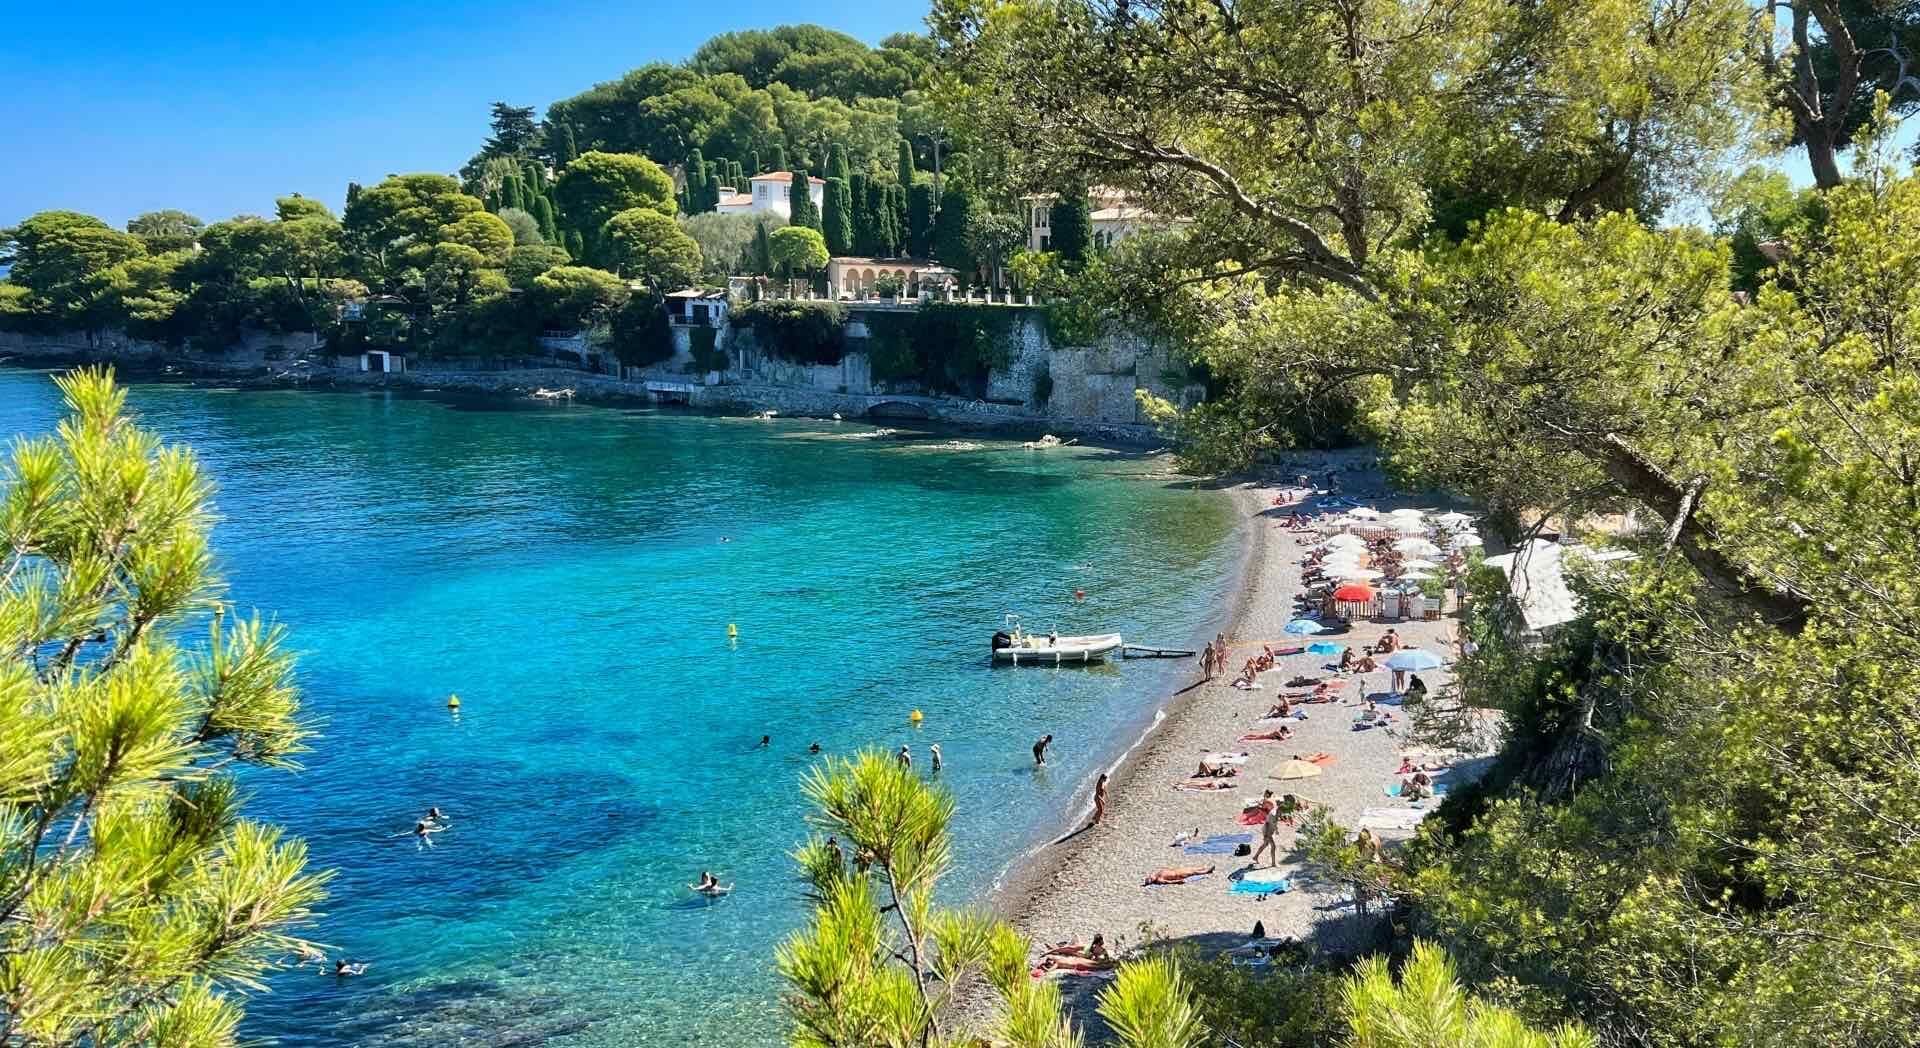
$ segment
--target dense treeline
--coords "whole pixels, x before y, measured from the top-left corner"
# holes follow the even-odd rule
[[[1144,316],[1181,333],[1215,381],[1210,403],[1187,414],[1150,403],[1178,431],[1192,465],[1219,470],[1258,460],[1308,420],[1334,420],[1381,445],[1400,479],[1477,497],[1516,539],[1550,518],[1581,521],[1630,512],[1654,525],[1616,540],[1642,554],[1630,567],[1580,580],[1586,615],[1539,647],[1523,645],[1502,612],[1503,579],[1483,574],[1457,691],[1428,701],[1413,718],[1417,742],[1456,742],[1476,709],[1504,713],[1493,774],[1451,797],[1405,851],[1373,862],[1328,826],[1312,853],[1342,880],[1369,883],[1398,905],[1396,926],[1446,945],[1476,989],[1538,1022],[1578,1017],[1611,1046],[1912,1045],[1920,1028],[1920,832],[1915,832],[1920,612],[1920,182],[1885,144],[1900,115],[1920,104],[1920,81],[1906,75],[1920,10],[1909,4],[1634,0],[1227,4],[937,1],[932,18],[968,133],[1015,159],[1026,177],[1151,191],[1191,223],[1102,257],[1087,307],[1104,316]],[[1800,192],[1761,170],[1726,179],[1745,156],[1804,148],[1817,186]],[[1705,202],[1713,228],[1656,223],[1684,202]],[[1833,161],[1851,143],[1851,174]]]

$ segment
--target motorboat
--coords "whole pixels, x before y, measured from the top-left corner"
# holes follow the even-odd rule
[[[1061,635],[1056,632],[1032,633],[1023,630],[1017,616],[1008,615],[1006,628],[996,632],[992,638],[992,659],[997,662],[1046,665],[1077,664],[1101,661],[1121,651],[1124,643],[1121,634]]]

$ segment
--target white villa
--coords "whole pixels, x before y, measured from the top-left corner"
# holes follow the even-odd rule
[[[1154,224],[1172,224],[1134,203],[1125,192],[1113,188],[1097,187],[1089,191],[1093,247],[1103,250]],[[1051,251],[1051,208],[1058,198],[1058,194],[1042,194],[1021,198],[1029,208],[1028,249],[1035,251]]]
[[[724,187],[720,189],[717,212],[724,214],[775,212],[784,217],[790,217],[789,193],[792,180],[792,172],[778,171],[756,175],[749,179],[749,192],[739,193],[735,187]],[[809,194],[816,209],[823,208],[825,179],[809,177]]]

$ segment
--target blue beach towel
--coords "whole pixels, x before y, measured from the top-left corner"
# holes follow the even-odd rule
[[[1309,653],[1320,655],[1337,655],[1343,651],[1342,645],[1320,642],[1309,645],[1307,649]]]
[[[1260,881],[1242,879],[1230,882],[1229,893],[1264,895],[1290,892],[1290,881],[1285,879]]]

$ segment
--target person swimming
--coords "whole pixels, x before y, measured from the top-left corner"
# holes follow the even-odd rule
[[[447,819],[437,806],[431,806],[426,814],[425,820],[436,824],[444,828],[450,824],[450,820]]]
[[[811,743],[808,749],[808,753],[812,755],[817,755],[822,752],[822,748],[818,741]]]
[[[446,826],[426,819],[422,819],[416,822],[413,832],[418,847],[434,847],[430,834],[446,831]]]
[[[369,964],[365,962],[357,962],[351,963],[343,959],[335,962],[333,973],[336,977],[346,977],[363,975],[368,969]]]
[[[730,891],[730,886],[722,885],[711,872],[702,870],[698,883],[690,886],[696,893],[712,896],[723,895]]]
[[[764,749],[769,748],[771,743],[770,735],[763,734],[757,748]]]

